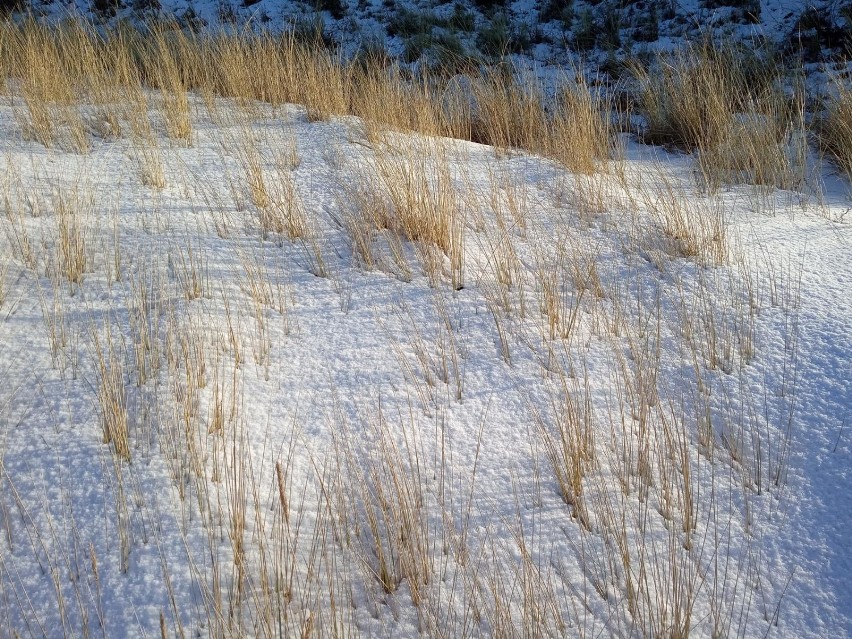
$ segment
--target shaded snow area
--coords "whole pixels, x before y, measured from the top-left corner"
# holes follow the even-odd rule
[[[847,185],[827,175],[820,197],[740,186],[709,195],[696,186],[692,158],[630,143],[593,175],[571,174],[547,159],[475,144],[378,130],[350,117],[311,122],[304,109],[192,98],[190,129],[175,135],[152,93],[150,134],[134,134],[133,109],[106,124],[94,110],[84,121],[96,135],[86,153],[73,152],[73,137],[45,148],[21,124],[21,105],[10,99],[0,107],[2,213],[0,238],[0,637],[282,637],[286,636],[843,637],[852,633],[852,238]]]

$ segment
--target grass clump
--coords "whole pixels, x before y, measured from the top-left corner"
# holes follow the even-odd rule
[[[818,124],[817,129],[817,136],[821,147],[833,161],[839,170],[843,172],[848,178],[852,179],[852,89],[838,85],[836,94],[827,102],[825,114]]]
[[[646,143],[665,145],[698,152],[699,167],[706,186],[713,189],[724,183],[746,183],[783,188],[797,188],[804,179],[803,156],[807,145],[804,130],[803,97],[799,93],[790,98],[782,90],[780,68],[768,55],[749,53],[733,46],[703,42],[658,59],[654,68],[650,69],[634,64],[631,71],[639,86],[639,110],[645,121],[642,137]]]
[[[576,73],[576,80],[561,79],[553,99],[547,97],[541,83],[530,75],[499,68],[485,73],[477,82],[474,89],[477,110],[473,117],[472,139],[502,148],[521,148],[554,159],[570,170],[588,174],[596,171],[613,153],[613,129],[609,119],[609,106],[605,100],[593,94],[580,73]]]
[[[630,67],[639,89],[639,111],[646,120],[643,135],[646,142],[695,149],[721,137],[721,131],[729,124],[735,113],[743,110],[751,102],[760,102],[771,90],[779,76],[777,69],[760,59],[745,60],[734,50],[706,42],[685,48],[669,56],[659,56],[653,69],[634,64]]]

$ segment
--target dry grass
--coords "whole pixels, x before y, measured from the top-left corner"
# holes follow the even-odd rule
[[[727,46],[704,42],[658,58],[650,69],[635,64],[631,69],[639,87],[639,110],[645,120],[643,134],[645,141],[698,151],[699,166],[706,185],[713,191],[725,183],[745,183],[789,189],[801,187],[805,176],[804,156],[808,147],[804,119],[803,95],[787,98],[781,88],[781,71],[759,53],[750,55]]]
[[[551,259],[543,255],[538,258],[537,278],[540,291],[540,311],[546,317],[549,339],[566,339],[570,338],[578,324],[582,301],[586,290],[585,286],[572,286],[570,272],[572,259],[568,254],[569,250],[568,242],[563,240],[557,243],[555,254]]]
[[[129,277],[126,283],[126,304],[129,311],[128,315],[135,367],[136,385],[142,388],[149,380],[157,378],[162,362],[162,345],[160,339],[162,314],[167,302],[162,298],[165,286],[162,280],[163,276],[156,261],[152,260],[140,265],[137,271]]]
[[[715,192],[724,184],[744,183],[764,187],[788,189],[795,189],[804,187],[808,146],[803,103],[792,106],[783,103],[780,96],[770,99],[761,107],[753,107],[745,113],[736,114],[733,120],[728,122],[723,134],[714,143],[704,143],[699,147],[698,160],[704,183],[711,192]]]
[[[595,459],[594,431],[590,403],[587,397],[580,400],[576,399],[575,389],[566,387],[561,388],[552,410],[556,428],[550,428],[545,419],[539,417],[539,423],[544,443],[546,455],[555,475],[562,498],[571,509],[572,515],[585,529],[590,530],[591,526],[584,495],[584,479],[591,470]]]
[[[51,111],[52,106],[72,103],[73,95],[69,80],[63,71],[61,41],[52,37],[49,30],[33,23],[23,30],[17,53],[17,61],[23,73],[21,80],[21,94],[30,118],[24,124],[24,137],[34,139],[45,146],[52,146],[55,140],[57,124],[55,115]]]
[[[818,125],[817,132],[820,144],[837,166],[847,177],[852,178],[852,90],[839,83],[833,87],[836,93],[828,100],[824,116]]]
[[[616,150],[613,144],[614,131],[609,118],[611,107],[606,101],[594,96],[578,68],[574,74],[577,80],[570,80],[564,77],[558,80],[554,100],[545,98],[545,87],[533,75],[517,70],[499,68],[485,74],[475,81],[473,88],[471,120],[471,139],[487,143],[499,148],[520,148],[554,159],[573,172],[593,173],[602,168],[602,163],[612,157]]]
[[[433,284],[439,283],[446,272],[454,289],[462,288],[464,280],[464,215],[451,172],[447,148],[443,142],[430,140],[409,142],[402,148],[383,144],[379,145],[372,160],[357,167],[351,179],[342,181],[340,201],[344,203],[341,223],[348,231],[353,252],[363,267],[372,268],[380,262],[387,265],[403,279],[410,279],[410,270],[400,238],[415,244],[425,273]],[[386,242],[385,254],[377,240],[380,235]]]
[[[405,78],[398,68],[360,61],[348,62],[324,48],[297,40],[293,35],[281,37],[247,31],[229,35],[202,35],[179,29],[170,23],[152,25],[147,35],[125,29],[99,31],[83,23],[71,21],[68,27],[55,32],[32,21],[19,25],[4,25],[5,44],[0,63],[13,74],[23,68],[19,91],[27,111],[22,123],[29,136],[47,146],[54,144],[61,128],[79,152],[89,149],[89,130],[101,137],[119,135],[123,129],[116,103],[130,96],[129,105],[147,102],[139,87],[158,88],[161,119],[168,137],[179,145],[192,145],[193,127],[187,90],[201,93],[213,118],[220,117],[213,96],[235,97],[245,114],[255,113],[255,101],[279,105],[287,102],[305,105],[308,121],[325,120],[334,115],[353,114],[362,117],[368,140],[374,141],[387,128],[487,142],[501,148],[520,148],[555,159],[574,171],[595,172],[614,152],[609,114],[610,105],[595,96],[576,70],[576,80],[561,79],[555,99],[546,99],[540,82],[523,70],[504,67],[460,80],[439,74]],[[128,118],[136,139],[151,140],[140,108]],[[157,185],[164,182],[151,157],[144,157],[142,174],[144,182]],[[80,98],[95,104],[94,117],[84,120],[75,105]]]
[[[369,170],[361,166],[351,177],[351,181],[342,182],[338,198],[338,209],[341,213],[340,221],[348,236],[352,253],[358,266],[367,270],[379,268],[393,274],[403,281],[410,281],[412,277],[411,267],[408,261],[406,248],[400,235],[386,224],[390,214],[388,210],[389,203],[370,176]]]
[[[104,443],[112,445],[115,455],[125,461],[130,461],[131,455],[123,360],[124,356],[120,343],[116,343],[111,324],[106,323],[103,335],[99,335],[98,329],[92,329],[91,339],[96,365],[96,393],[100,412]]]
[[[351,531],[354,538],[349,541],[356,547],[367,573],[377,580],[387,594],[395,593],[403,580],[407,583],[413,605],[418,606],[424,601],[427,588],[434,578],[434,567],[431,555],[433,542],[426,511],[428,498],[423,493],[422,463],[416,441],[405,439],[400,445],[379,407],[375,414],[376,423],[369,428],[373,452],[359,451],[353,443],[354,432],[340,433],[338,458],[346,465],[340,472],[345,478],[342,508],[347,530]]]
[[[0,264],[0,310],[2,310],[8,298],[9,290],[9,286],[7,281],[10,265],[10,261],[7,256]]]
[[[725,263],[729,253],[724,206],[722,202],[714,198],[695,198],[689,193],[690,189],[667,177],[662,170],[650,171],[657,183],[656,189],[640,189],[640,198],[650,212],[652,219],[661,233],[662,249],[673,256],[691,258],[702,264],[713,265]]]
[[[389,129],[398,131],[411,130],[430,135],[449,133],[440,102],[435,100],[434,89],[428,76],[414,81],[405,81],[400,70],[396,65],[389,68],[367,66],[363,67],[355,66],[350,73],[350,112],[362,119],[365,136],[371,142],[381,141],[384,131]]]
[[[427,142],[423,145],[415,144],[400,152],[388,146],[376,155],[376,175],[387,197],[389,217],[382,221],[381,227],[390,229],[417,244],[425,271],[432,281],[439,281],[443,267],[443,255],[448,259],[451,282],[454,288],[461,288],[463,281],[464,248],[463,239],[464,222],[448,162],[447,151],[440,143]]]
[[[174,252],[169,255],[170,266],[174,273],[182,295],[188,301],[196,300],[208,294],[210,288],[209,275],[207,270],[206,257],[199,251],[198,247],[193,247],[192,241],[184,241],[176,244]]]
[[[82,185],[68,193],[58,192],[53,197],[53,209],[57,222],[58,252],[58,269],[62,276],[73,285],[81,285],[86,272],[91,270],[90,251],[87,246],[87,225],[91,223],[91,212],[94,207],[93,195],[86,192]]]
[[[256,210],[262,237],[267,240],[270,236],[291,241],[307,238],[309,229],[303,203],[297,188],[293,171],[298,162],[296,151],[292,148],[283,152],[275,152],[272,144],[254,143],[252,136],[247,130],[242,129],[242,134],[237,142],[237,154],[243,180],[247,188],[249,198]],[[266,158],[271,155],[271,161]]]
[[[152,51],[149,55],[150,62],[157,62],[148,71],[155,86],[159,87],[162,93],[162,105],[161,110],[168,137],[177,143],[187,146],[191,145],[193,132],[186,86],[192,81],[190,73],[194,52],[190,48],[190,44],[180,31],[156,29],[153,34]]]
[[[744,111],[739,107],[748,106],[751,101],[760,104],[760,98],[771,94],[779,71],[756,56],[744,61],[746,53],[740,55],[727,46],[718,46],[707,41],[678,51],[667,57],[661,56],[650,69],[634,64],[631,69],[639,84],[640,92],[639,110],[646,119],[644,137],[653,143],[670,144],[691,149],[704,145],[723,137],[723,130],[735,113]]]

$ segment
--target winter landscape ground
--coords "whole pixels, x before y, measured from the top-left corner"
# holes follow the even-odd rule
[[[634,67],[636,112],[626,114],[572,71],[544,86],[518,68],[481,69],[462,75],[411,76],[381,58],[347,62],[322,47],[264,35],[196,37],[168,27],[100,32],[75,22],[60,28],[8,22],[0,27],[2,194],[0,279],[0,637],[414,637],[842,637],[852,634],[852,212],[852,98],[842,84],[826,87],[817,113],[804,89],[776,69],[746,67],[704,43],[667,58],[666,73]]]

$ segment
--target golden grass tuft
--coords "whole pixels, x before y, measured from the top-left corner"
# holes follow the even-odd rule
[[[105,327],[103,336],[99,336],[97,328],[92,330],[92,343],[95,357],[97,386],[96,393],[101,419],[104,443],[112,445],[115,455],[122,460],[130,462],[131,456],[129,433],[129,419],[127,411],[127,397],[125,385],[123,360],[124,355],[113,333],[112,326],[108,322]]]
[[[57,192],[53,199],[53,206],[57,221],[58,249],[58,267],[61,274],[70,284],[81,285],[85,274],[90,268],[90,262],[89,251],[87,247],[87,226],[94,204],[92,195],[77,188],[69,192]]]
[[[378,188],[370,198],[375,198],[363,212],[363,219],[377,230],[387,230],[416,244],[425,272],[433,283],[440,281],[442,273],[447,270],[454,289],[462,288],[463,282],[464,252],[464,217],[450,168],[448,151],[442,142],[424,139],[399,149],[386,145],[378,146],[373,165],[362,179]],[[355,243],[363,259],[370,232],[362,230]],[[405,270],[398,245],[392,242],[391,247],[396,264]],[[361,202],[368,203],[369,199],[361,198]]]
[[[527,72],[500,67],[486,72],[473,83],[473,110],[471,114],[471,139],[501,148],[519,148],[554,159],[572,172],[595,173],[617,150],[613,142],[615,132],[610,120],[611,104],[593,94],[579,69],[574,71],[575,79],[571,80],[564,76],[558,79],[555,98],[547,99],[542,82]]]
[[[785,95],[781,82],[781,72],[772,62],[759,54],[736,50],[731,46],[704,42],[681,49],[670,55],[660,55],[650,69],[634,63],[630,68],[639,88],[639,111],[646,121],[642,134],[647,142],[697,151],[700,172],[707,189],[716,190],[723,184],[742,183],[790,189],[799,187],[804,183],[807,140],[805,129],[803,96],[799,91],[791,98]]]
[[[836,93],[828,100],[822,120],[818,123],[817,132],[819,142],[822,148],[829,156],[836,165],[848,178],[852,180],[852,90],[839,83],[834,88]]]

